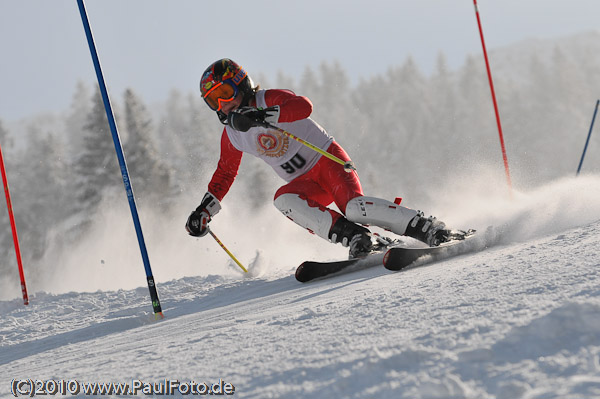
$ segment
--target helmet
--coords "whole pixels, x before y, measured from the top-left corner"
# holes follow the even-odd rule
[[[221,122],[225,124],[227,120],[226,116],[221,110],[222,104],[233,100],[240,92],[243,96],[241,106],[246,106],[255,93],[253,86],[253,82],[242,67],[230,59],[224,58],[213,63],[206,69],[202,75],[200,83],[200,90],[203,98],[209,107],[216,112]]]

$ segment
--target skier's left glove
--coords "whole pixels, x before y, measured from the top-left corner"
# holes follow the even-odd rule
[[[280,112],[279,104],[271,107],[260,109],[253,107],[242,107],[229,113],[227,119],[230,126],[236,130],[244,132],[248,131],[251,127],[265,127],[269,124],[278,123]]]
[[[209,192],[207,192],[204,197],[200,205],[192,212],[187,221],[185,227],[189,234],[196,237],[204,237],[208,232],[208,224],[214,215],[215,215],[220,211],[221,207],[219,200]]]

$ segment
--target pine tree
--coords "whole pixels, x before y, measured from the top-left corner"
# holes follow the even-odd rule
[[[216,166],[219,155],[220,142],[223,126],[218,120],[214,112],[208,108],[199,95],[191,94],[185,96],[177,90],[172,90],[167,100],[158,130],[158,141],[160,154],[162,159],[168,159],[170,167],[174,169],[173,186],[189,189],[195,189],[208,183],[209,176],[204,176],[213,172]]]
[[[158,147],[160,150],[161,157],[170,159],[170,164],[174,169],[178,184],[188,181],[190,174],[188,158],[191,150],[185,141],[189,134],[190,127],[188,125],[189,115],[189,111],[185,105],[183,96],[178,90],[172,89],[164,107],[164,112],[160,119],[161,121],[158,127]]]
[[[104,195],[116,190],[122,179],[104,106],[98,86],[92,100],[92,107],[86,119],[86,123],[83,127],[83,146],[80,150],[74,165],[75,183],[75,195],[78,209],[88,212],[93,211]]]
[[[170,190],[171,184],[171,172],[165,164],[160,160],[152,134],[152,123],[145,106],[138,97],[131,89],[126,89],[125,94],[125,124],[128,138],[124,146],[129,173],[137,199],[149,197],[154,200],[158,199],[165,200],[172,194]]]
[[[213,149],[220,147],[221,138],[223,126],[218,120],[214,112],[208,108],[200,96],[190,93],[187,97],[187,118],[185,119],[188,123],[188,136],[185,141],[188,152],[189,170],[192,176],[197,176],[198,171],[212,170],[216,164],[218,157],[218,152]]]
[[[457,120],[459,102],[457,96],[455,83],[453,77],[448,68],[445,55],[442,53],[438,54],[436,71],[430,80],[428,89],[429,93],[431,114],[431,127],[428,132],[429,140],[432,144],[428,146],[428,155],[432,169],[437,169],[436,176],[441,176],[440,170],[450,163],[462,159],[463,149],[468,143],[468,138],[465,133],[459,130]]]
[[[290,77],[285,75],[283,72],[279,71],[276,78],[276,87],[286,89],[292,90],[292,91],[296,92],[297,88],[294,79]],[[265,88],[269,88],[270,86],[267,79],[262,76],[259,81],[261,86]]]
[[[464,157],[474,159],[486,153],[486,158],[499,155],[498,134],[493,103],[490,94],[490,90],[483,62],[478,64],[472,56],[468,56],[465,64],[458,73],[458,85],[457,90],[458,94],[457,129],[467,137],[471,138],[470,145],[465,148]],[[493,163],[502,162],[501,156],[493,159]],[[499,112],[507,112],[501,108]]]
[[[14,141],[10,135],[8,131],[4,126],[2,120],[0,120],[0,145],[2,145],[2,150],[6,151],[11,148],[14,144]]]
[[[59,225],[68,214],[73,210],[70,205],[67,187],[67,171],[64,145],[55,134],[44,132],[33,124],[29,129],[27,136],[27,147],[21,151],[16,169],[20,171],[16,181],[13,196],[13,203],[15,210],[15,218],[19,227],[19,236],[23,253],[23,259],[29,263],[42,258],[48,244],[47,235],[53,227]]]
[[[68,158],[71,163],[77,159],[77,153],[83,146],[83,131],[87,121],[87,118],[90,113],[92,104],[89,100],[91,96],[89,87],[80,80],[76,85],[75,91],[72,97],[71,107],[65,119],[65,132],[69,140],[67,144]]]
[[[5,196],[3,193],[0,200],[0,205],[3,209],[0,212],[0,258],[4,260],[0,264],[0,276],[14,276],[16,281],[16,263],[11,228],[7,209],[7,205],[5,201]],[[13,142],[8,131],[3,125],[2,120],[0,120],[0,143],[6,163],[6,156],[9,149],[12,148]]]

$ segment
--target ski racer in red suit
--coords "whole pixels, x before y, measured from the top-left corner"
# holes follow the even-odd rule
[[[325,239],[349,247],[351,258],[367,254],[374,246],[371,233],[364,225],[379,226],[399,235],[407,235],[435,247],[449,239],[450,232],[441,221],[431,217],[425,218],[422,213],[379,198],[365,196],[356,171],[346,172],[344,167],[275,129],[266,127],[265,122],[280,128],[345,161],[350,161],[348,154],[323,128],[310,118],[312,111],[312,101],[289,90],[261,90],[254,86],[244,69],[230,59],[222,59],[210,65],[202,75],[200,89],[205,102],[214,111],[225,126],[222,134],[220,159],[201,204],[188,218],[186,228],[190,235],[199,237],[207,234],[209,222],[221,208],[220,204],[236,178],[243,153],[247,152],[262,159],[276,171],[287,183],[276,191],[273,204],[286,216],[300,226]],[[326,206],[335,203],[342,214]]]

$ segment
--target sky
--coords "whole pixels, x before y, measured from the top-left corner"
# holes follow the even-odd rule
[[[307,67],[317,69],[322,62],[339,62],[353,84],[403,63],[410,55],[425,73],[432,71],[439,53],[444,53],[451,68],[461,67],[467,55],[482,56],[482,49],[472,0],[370,0],[310,0],[281,2],[274,0],[232,1],[224,3],[195,0],[86,0],[86,7],[110,96],[121,98],[125,88],[132,88],[148,103],[164,101],[173,88],[186,93],[196,91],[201,72],[215,60],[227,57],[239,62],[251,76],[265,76],[274,83],[279,72],[298,80]],[[12,121],[37,114],[68,111],[77,82],[95,84],[96,79],[76,0],[0,0],[0,120]],[[600,0],[479,0],[478,4],[488,51],[530,38],[550,39],[599,29]]]

